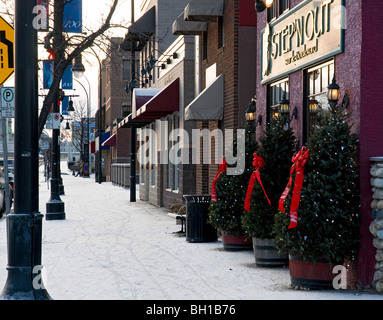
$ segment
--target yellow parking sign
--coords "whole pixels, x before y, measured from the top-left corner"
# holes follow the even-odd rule
[[[6,80],[13,74],[14,70],[14,28],[0,16],[0,85],[3,85]]]

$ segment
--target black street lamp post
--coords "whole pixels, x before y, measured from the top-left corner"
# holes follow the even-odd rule
[[[89,93],[85,88],[79,80],[78,82],[83,88],[87,96],[87,127],[85,136],[85,140],[83,146],[83,177],[89,178],[91,169],[90,163],[89,150],[90,127],[90,107],[91,109],[90,102],[90,85],[88,79],[85,77],[88,83],[89,89]],[[80,55],[75,58],[75,63],[72,69],[73,74],[76,78],[80,78],[84,75],[85,69],[84,65],[82,63],[82,56]]]
[[[37,31],[33,26],[35,1],[15,0],[15,121],[14,186],[14,210],[7,217],[7,223],[8,275],[6,283],[0,297],[2,299],[51,299],[41,281],[42,243],[42,215],[39,211],[38,146],[38,81],[37,72],[38,68],[37,61]]]
[[[59,141],[60,129],[52,129],[52,161],[51,165],[52,169],[51,188],[51,194],[50,198],[46,204],[46,220],[65,220],[64,202],[60,199],[60,190],[59,185],[60,181],[59,176],[60,149]],[[57,114],[59,107],[58,102],[58,98],[57,94],[55,100],[53,104],[53,112]]]
[[[136,156],[136,127],[132,126],[130,130],[131,130],[130,137],[130,202],[136,202],[136,164],[135,160]],[[132,40],[131,43],[131,66],[132,80],[135,80],[135,72],[136,68],[135,63],[135,58],[136,42]],[[131,0],[131,20],[134,24],[134,0]],[[133,89],[131,92],[131,106],[133,106]]]

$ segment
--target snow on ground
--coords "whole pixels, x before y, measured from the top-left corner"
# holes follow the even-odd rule
[[[166,210],[138,200],[132,204],[129,200],[129,190],[108,183],[96,184],[94,177],[88,178],[75,177],[66,171],[66,162],[61,165],[65,195],[60,197],[65,204],[66,219],[53,221],[43,220],[43,270],[44,284],[52,298],[58,300],[107,300],[111,299],[162,300],[204,300],[297,299],[332,299],[383,300],[383,295],[368,292],[330,291],[313,291],[295,290],[291,288],[288,268],[279,269],[256,268],[253,251],[233,252],[224,251],[220,241],[212,243],[190,243],[172,233],[180,231],[180,225],[176,225],[175,219],[169,217]],[[0,222],[0,291],[4,286],[7,277],[6,232],[5,228],[6,222],[3,217]],[[51,195],[48,186],[41,174],[40,179],[40,212],[45,214],[46,203]]]

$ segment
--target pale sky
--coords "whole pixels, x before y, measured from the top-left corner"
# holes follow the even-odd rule
[[[109,10],[112,0],[83,0],[83,19],[84,31],[86,27],[94,31],[98,28],[109,12]],[[91,114],[94,115],[98,107],[98,78],[99,64],[97,59],[90,54],[88,54],[86,58],[92,66],[82,59],[86,70],[85,75],[91,86]],[[122,25],[129,26],[131,18],[131,0],[120,0],[112,22],[117,25]],[[127,30],[122,28],[120,29],[113,29],[109,31],[110,36],[119,37],[124,37]],[[74,80],[74,88],[76,88],[76,94],[83,95],[83,100],[86,100],[86,96],[82,87]],[[135,0],[135,21],[140,17],[139,8],[141,0]],[[85,88],[89,87],[86,79],[80,79]],[[103,58],[102,52],[99,59]]]

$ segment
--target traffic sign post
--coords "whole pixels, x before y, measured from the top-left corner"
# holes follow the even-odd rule
[[[46,129],[60,129],[61,125],[61,114],[59,113],[52,113],[48,114],[46,122]]]
[[[1,100],[1,117],[6,118],[14,118],[15,102],[15,97],[14,88],[12,87],[2,87],[0,92]]]
[[[6,117],[14,117],[14,92],[14,88],[8,88],[0,87],[0,107],[1,111],[0,113],[1,117],[0,121],[1,125],[1,134],[3,149],[4,176],[5,184],[4,189],[5,187],[5,202],[6,214],[10,213],[10,190],[9,183],[8,160],[8,144],[6,123],[7,123]],[[13,111],[10,115],[5,110],[12,109]],[[3,114],[3,109],[5,112]]]
[[[14,41],[15,37],[14,32],[14,28],[6,21],[0,16],[0,86],[2,86],[5,82],[14,72]]]
[[[60,129],[61,123],[61,114],[59,113],[53,113],[52,116],[52,129]]]

